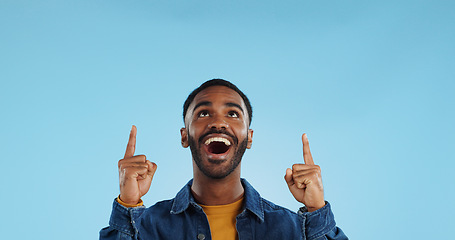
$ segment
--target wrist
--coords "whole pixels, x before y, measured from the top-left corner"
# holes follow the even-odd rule
[[[313,212],[322,208],[326,205],[325,202],[324,200],[324,202],[314,206],[306,206],[308,212]]]
[[[129,202],[125,202],[121,199],[121,195],[120,194],[117,198],[117,202],[123,206],[128,208],[132,207],[136,207],[144,205],[143,204],[143,202],[140,198],[138,202],[134,203]]]

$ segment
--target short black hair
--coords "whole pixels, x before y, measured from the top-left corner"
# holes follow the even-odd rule
[[[209,87],[214,86],[224,86],[229,88],[237,92],[242,98],[246,106],[248,112],[249,120],[249,125],[251,125],[252,117],[252,107],[249,100],[245,94],[232,83],[226,80],[222,79],[212,79],[205,82],[197,88],[191,92],[185,101],[183,107],[183,119],[185,123],[185,120],[186,114],[190,104],[191,104],[197,94],[203,90]]]

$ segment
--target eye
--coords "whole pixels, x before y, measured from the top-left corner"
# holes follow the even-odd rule
[[[208,117],[209,116],[209,112],[206,110],[202,110],[202,111],[198,113],[198,117]]]
[[[229,116],[227,117],[238,118],[239,116],[239,114],[237,112],[233,111],[229,111],[227,115]]]

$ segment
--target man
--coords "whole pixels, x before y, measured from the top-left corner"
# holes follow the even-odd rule
[[[276,205],[262,198],[246,180],[240,178],[241,159],[246,149],[252,146],[253,129],[249,129],[252,117],[252,109],[248,99],[233,83],[220,79],[214,79],[204,83],[190,94],[185,102],[183,115],[185,127],[181,129],[181,143],[184,148],[190,147],[193,160],[193,178],[173,199],[160,202],[149,208],[143,207],[141,197],[148,192],[157,166],[142,155],[134,155],[136,140],[136,126],[132,127],[129,140],[124,158],[119,161],[120,195],[114,202],[109,227],[102,229],[100,233],[100,239],[197,239],[202,240],[241,239],[348,239],[336,225],[329,203],[324,201],[320,167],[313,162],[306,134],[302,135],[304,158],[304,164],[294,164],[291,169],[286,169],[285,180],[294,198],[305,205],[296,213]]]

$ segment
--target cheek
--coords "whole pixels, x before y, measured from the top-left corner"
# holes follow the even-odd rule
[[[246,138],[248,134],[248,128],[244,126],[246,125],[240,124],[237,126],[233,126],[233,129],[235,129],[235,132],[238,137]]]
[[[195,129],[191,126],[188,126],[188,136],[193,138],[194,139],[195,134],[193,129]]]
[[[190,125],[189,123],[188,130],[188,134],[194,138],[198,135],[201,130],[202,129],[204,129],[199,125],[201,124],[192,123]]]

